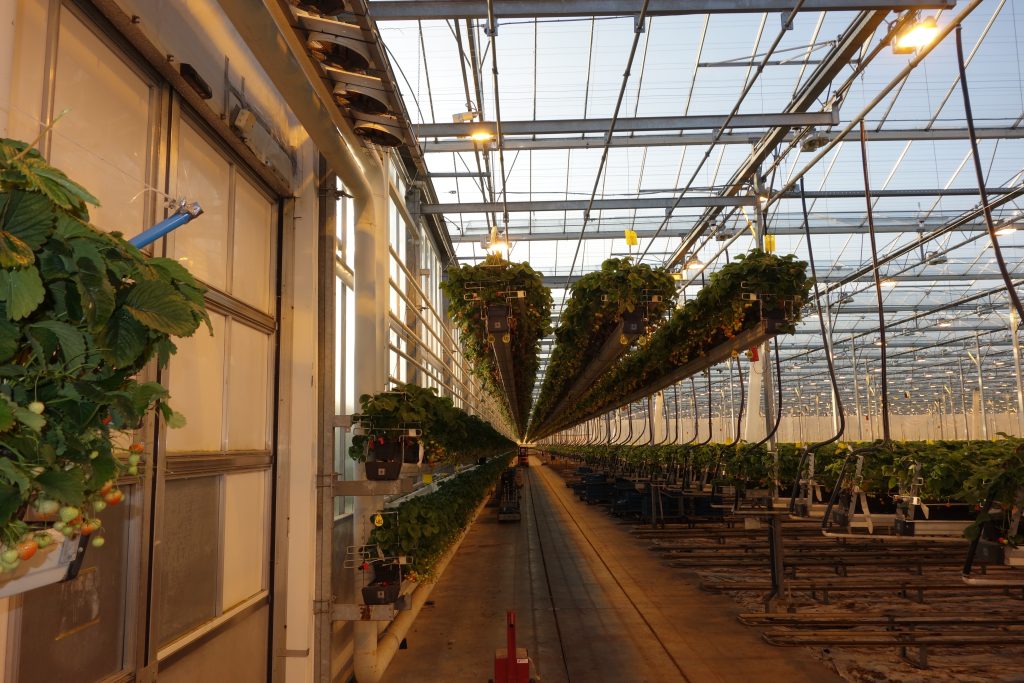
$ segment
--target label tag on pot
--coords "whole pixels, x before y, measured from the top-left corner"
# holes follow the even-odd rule
[[[431,474],[424,474],[422,478],[423,483],[427,484],[431,484],[433,480],[433,475]]]

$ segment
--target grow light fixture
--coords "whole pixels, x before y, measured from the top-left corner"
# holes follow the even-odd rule
[[[703,269],[706,265],[695,255],[690,255],[685,262],[685,269],[688,270],[698,271]]]
[[[1012,234],[1016,232],[1017,228],[1012,224],[1008,224],[997,229],[994,233],[998,236],[1004,236]]]
[[[500,237],[497,226],[492,226],[489,239],[482,244],[483,248],[491,255],[495,255],[507,260],[508,254],[510,249],[510,245],[508,241]]]
[[[801,152],[814,152],[826,146],[830,142],[828,134],[813,127],[811,127],[801,141]]]
[[[923,18],[898,35],[893,42],[893,52],[897,54],[909,54],[914,53],[931,44],[935,39],[939,32],[935,17],[930,16]]]
[[[488,143],[494,139],[494,135],[489,130],[479,129],[474,131],[470,134],[470,138],[476,143],[480,144],[484,144]]]

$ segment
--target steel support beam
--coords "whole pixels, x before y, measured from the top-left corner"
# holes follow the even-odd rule
[[[510,135],[525,135],[606,133],[612,125],[612,120],[605,118],[587,118],[579,119],[501,121],[501,133],[504,141]],[[680,116],[621,118],[615,121],[614,130],[619,133],[698,129],[718,129],[725,123],[728,117],[720,115],[698,115],[694,116]],[[730,122],[728,128],[766,128],[778,126],[831,126],[839,123],[839,111],[830,112],[741,114],[734,116]],[[474,133],[485,132],[497,136],[497,124],[493,120],[480,122],[419,124],[413,127],[418,138],[445,137],[469,137]]]
[[[495,18],[531,18],[621,16],[636,15],[639,10],[639,2],[627,0],[494,0],[493,6]],[[451,0],[443,1],[413,0],[390,0],[367,2],[372,19],[383,21],[450,20],[465,18],[488,19],[488,3],[484,0]],[[794,8],[794,0],[650,0],[647,16],[665,16],[694,14],[788,12]],[[802,12],[926,9],[952,9],[956,3],[952,0],[807,0],[801,7]]]
[[[883,275],[883,280],[892,279],[899,283],[963,282],[967,283],[978,281],[1003,280],[999,272],[963,273],[934,272],[936,273],[910,274],[902,274],[889,277]],[[544,275],[544,284],[549,287],[556,288],[564,288],[576,282],[582,276],[576,275],[569,277],[561,275]],[[847,281],[847,275],[839,274],[821,275],[817,278],[819,283],[834,283]],[[861,277],[849,282],[866,284],[873,283],[873,279],[869,277]],[[1012,274],[1014,278],[1024,276],[1020,274]],[[877,311],[877,307],[872,307],[871,311]],[[699,286],[696,282],[690,286]],[[845,312],[844,308],[839,312]]]
[[[755,197],[748,195],[733,195],[729,196],[686,196],[678,203],[674,197],[644,197],[595,200],[592,210],[638,209],[652,209],[721,207],[754,206]],[[917,189],[893,189],[872,191],[871,196],[876,199],[926,197],[976,197],[978,192],[977,188],[921,188]],[[532,201],[508,202],[508,212],[584,211],[590,203],[586,200],[542,200]],[[485,213],[504,210],[502,202],[471,202],[467,203],[453,203],[423,204],[420,212],[425,214]],[[807,199],[855,199],[864,197],[864,190],[826,190],[805,192]],[[986,190],[990,196],[1008,195],[1020,191],[1019,187],[1008,188],[994,187]],[[793,193],[779,196],[780,200],[798,200],[799,196]]]
[[[818,106],[818,101],[822,94],[827,92],[837,75],[845,69],[888,16],[887,10],[861,12],[852,21],[820,64],[812,73],[786,107],[787,112],[796,113],[803,112]],[[768,132],[753,149],[743,164],[736,170],[723,194],[736,195],[743,191],[743,187],[758,173],[761,165],[783,140],[789,131],[787,127],[777,127]],[[695,244],[703,230],[722,210],[717,207],[708,207],[701,220],[688,236],[684,237],[670,265],[675,265]]]
[[[518,232],[513,229],[509,231],[509,239],[514,242],[532,242],[559,241],[575,239],[579,236],[570,232]],[[820,225],[811,228],[812,234],[821,235],[839,235],[858,234],[865,231],[865,227],[853,225]],[[478,243],[489,236],[489,231],[481,230],[474,232],[467,232],[463,234],[453,234],[451,238],[453,243]],[[920,225],[898,225],[876,226],[876,234],[894,234],[920,232]],[[612,239],[623,239],[622,230],[596,230],[583,233],[583,240]],[[773,229],[769,233],[778,236],[800,236],[804,234],[803,229],[796,226],[781,226]],[[659,238],[677,238],[688,234],[690,226],[662,230]],[[979,223],[958,228],[958,232],[984,232],[987,228]],[[642,239],[655,237],[655,229],[636,230],[638,238]]]
[[[552,200],[550,201],[533,201],[507,202],[507,209],[510,213],[559,211],[585,211],[591,203],[586,200]],[[438,214],[479,213],[502,212],[506,206],[500,202],[425,204],[420,207],[420,213],[427,215]],[[674,200],[670,198],[643,198],[637,199],[628,198],[624,199],[601,199],[593,201],[592,210],[634,209],[632,208],[663,209],[671,206]],[[710,196],[686,197],[679,205],[680,207],[701,208],[712,206],[723,207],[754,206],[755,196],[744,196],[724,197]]]
[[[714,133],[687,133],[677,134],[614,135],[609,143],[612,148],[675,146],[707,146],[713,142]],[[525,151],[604,148],[605,140],[603,135],[588,137],[565,137],[536,139],[504,137],[503,146],[506,150]],[[869,142],[894,142],[966,140],[968,135],[966,128],[937,128],[933,129],[895,129],[869,132],[867,136]],[[428,140],[420,143],[425,153],[473,152],[475,144],[470,140],[448,140],[434,141]],[[1024,127],[976,128],[977,139],[1024,139]],[[720,136],[717,144],[734,145],[753,145],[758,143],[763,135],[759,133],[727,132]],[[780,141],[787,144],[795,140],[798,135],[790,130]],[[838,134],[834,131],[827,131],[828,141],[833,140]],[[503,124],[503,134],[508,134]]]

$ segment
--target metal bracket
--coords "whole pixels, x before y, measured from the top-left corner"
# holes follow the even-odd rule
[[[645,21],[638,15],[634,20],[634,33],[644,33],[646,30]]]
[[[485,24],[484,28],[484,32],[486,36],[490,37],[494,37],[498,35],[498,23],[496,19],[493,26],[490,24]]]

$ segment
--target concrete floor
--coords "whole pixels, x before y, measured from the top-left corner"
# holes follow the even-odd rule
[[[630,537],[626,529],[600,509],[577,501],[559,476],[533,459],[523,493],[523,520],[518,523],[497,523],[495,510],[486,507],[464,541],[408,635],[408,649],[398,651],[384,678],[384,683],[424,681],[481,683],[493,677],[493,650],[505,645],[505,611],[513,608],[517,612],[518,646],[527,648],[533,663],[533,678],[542,682],[575,683],[688,681],[692,683],[836,683],[841,681],[803,649],[778,649],[761,642],[758,632],[735,621],[739,608],[727,598],[705,594]]]

